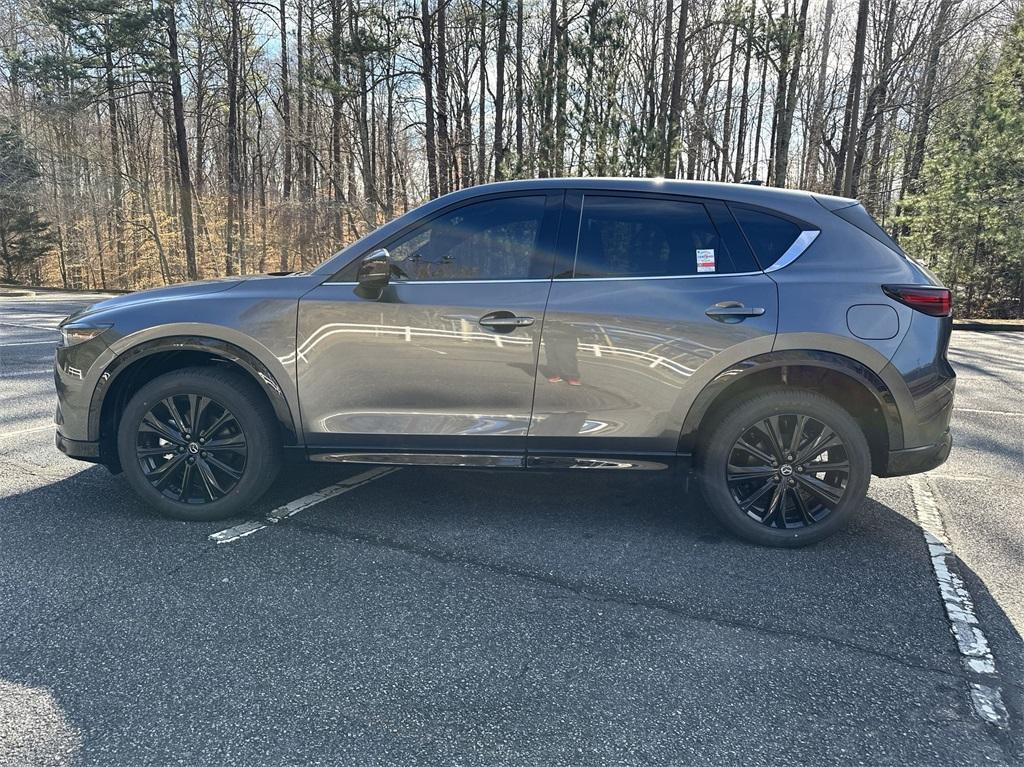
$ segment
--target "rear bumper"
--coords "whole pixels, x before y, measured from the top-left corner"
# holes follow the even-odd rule
[[[942,439],[937,443],[921,447],[893,451],[889,451],[887,464],[884,470],[876,473],[878,477],[890,477],[914,474],[931,470],[944,463],[950,454],[952,443],[951,433],[947,430]]]

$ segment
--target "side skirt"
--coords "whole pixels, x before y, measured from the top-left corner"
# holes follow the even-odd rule
[[[522,468],[542,470],[554,469],[623,470],[657,471],[676,466],[680,457],[672,454],[639,456],[641,457],[599,454],[581,455],[538,455],[422,452],[359,452],[325,448],[307,449],[307,460],[318,463],[344,463],[419,466],[442,466],[464,468]]]

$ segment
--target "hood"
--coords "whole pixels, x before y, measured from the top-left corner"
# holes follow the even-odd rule
[[[110,310],[151,303],[222,292],[235,287],[245,281],[245,277],[224,277],[144,290],[107,299],[91,305],[71,315],[62,321],[61,325]]]

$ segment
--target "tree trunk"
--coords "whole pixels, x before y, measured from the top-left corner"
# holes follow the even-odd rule
[[[822,138],[824,119],[824,107],[830,50],[835,0],[827,0],[823,23],[821,49],[821,58],[818,69],[814,100],[812,106],[805,139],[805,154],[801,185],[813,190],[817,183],[818,156]]]
[[[674,178],[676,174],[676,160],[678,152],[678,138],[680,133],[682,112],[682,82],[684,74],[685,58],[685,40],[687,31],[689,0],[681,0],[678,27],[676,38],[666,142],[664,146],[663,165],[663,175],[668,178]]]
[[[802,0],[795,30],[787,29],[787,41],[792,36],[792,42],[787,42],[787,58],[791,58],[791,68],[784,80],[780,80],[780,86],[785,82],[785,87],[780,89],[779,95],[782,99],[782,108],[778,113],[778,123],[774,157],[774,170],[772,176],[775,186],[782,187],[786,185],[789,161],[789,153],[794,115],[796,107],[797,91],[800,75],[800,70],[805,38],[808,7],[808,0]]]
[[[227,86],[228,113],[227,126],[227,216],[225,234],[225,267],[227,276],[235,274],[235,229],[241,203],[239,143],[238,86],[240,63],[240,24],[238,0],[229,0],[230,22]]]
[[[844,114],[843,131],[837,161],[837,172],[832,193],[847,196],[852,194],[855,186],[854,167],[855,146],[860,107],[860,100],[865,58],[866,37],[869,14],[869,0],[859,0],[854,53],[849,87]]]
[[[505,152],[504,141],[505,95],[505,74],[507,50],[507,34],[508,0],[499,0],[498,11],[498,39],[496,55],[496,73],[494,111],[494,141],[493,146],[494,168],[494,177],[497,182],[504,178],[504,156]]]
[[[721,169],[717,176],[718,180],[728,181],[729,157],[732,127],[732,115],[733,85],[735,66],[735,56],[739,30],[739,26],[734,23],[730,46],[728,70],[728,80],[723,120],[723,135],[721,145],[722,156],[721,161]]]
[[[478,183],[486,183],[488,175],[488,169],[486,137],[486,101],[487,79],[487,34],[486,1],[482,0],[480,4],[479,71],[479,104],[478,127],[477,156],[477,171],[476,176]]]
[[[279,266],[281,271],[289,271],[289,258],[291,215],[289,207],[292,188],[292,151],[290,88],[286,5],[288,0],[279,0],[280,63],[281,91],[280,107],[282,122],[282,202],[279,220],[279,241],[280,255]]]
[[[934,94],[938,74],[941,49],[946,41],[946,26],[953,8],[958,0],[941,0],[934,27],[930,36],[927,60],[924,70],[924,78],[917,101],[918,106],[911,129],[910,144],[906,161],[900,195],[901,201],[906,194],[919,191],[919,179],[924,162],[926,141],[928,136],[931,114],[934,107]]]
[[[192,189],[183,99],[177,38],[176,6],[174,0],[167,0],[166,9],[172,102],[175,133],[175,143],[178,165],[178,192],[186,260],[186,273],[189,280],[197,280],[199,277],[196,253],[192,203]]]
[[[733,171],[733,181],[739,182],[742,178],[746,139],[748,110],[749,106],[749,81],[753,50],[753,38],[756,20],[756,0],[751,1],[751,11],[747,28],[745,32],[745,56],[741,102],[738,121],[738,134],[736,144],[736,156]]]
[[[558,40],[558,0],[548,0],[548,34],[546,50],[543,57],[542,74],[539,86],[541,92],[540,103],[540,139],[538,176],[547,177],[551,175],[554,149],[553,145],[554,139],[553,111],[555,95],[554,81],[557,55],[556,51]]]
[[[429,8],[429,0],[421,0],[421,38],[422,70],[421,75],[424,89],[425,107],[425,146],[428,175],[428,190],[430,198],[437,198],[439,194],[436,130],[433,88],[433,52],[431,16]]]
[[[107,25],[106,36],[107,41],[104,51],[104,67],[109,133],[109,142],[111,158],[112,208],[112,224],[116,250],[117,282],[122,288],[126,287],[124,276],[126,265],[126,258],[124,237],[123,186],[121,171],[121,148],[118,124],[118,108],[115,77],[109,25]]]
[[[517,154],[516,169],[516,175],[521,177],[524,167],[524,90],[523,86],[524,80],[523,76],[524,14],[524,0],[517,0],[516,47],[516,68],[515,89],[516,111],[516,150]]]
[[[335,247],[340,247],[343,242],[343,206],[345,195],[342,186],[342,153],[341,149],[342,129],[342,85],[341,76],[342,58],[341,45],[342,29],[341,8],[343,0],[330,0],[331,22],[329,40],[329,46],[331,81],[330,94],[331,112],[330,176],[333,205],[331,212],[332,234]]]
[[[437,58],[436,62],[437,102],[438,176],[440,194],[447,194],[451,189],[450,167],[451,155],[451,137],[449,127],[449,111],[447,61],[447,33],[446,10],[448,0],[439,0],[437,12]]]
[[[564,176],[564,169],[567,101],[568,97],[568,53],[569,41],[567,0],[561,0],[556,50],[554,127],[553,168],[555,176]]]

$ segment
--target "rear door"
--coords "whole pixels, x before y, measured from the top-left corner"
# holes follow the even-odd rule
[[[465,464],[522,464],[532,404],[539,338],[552,270],[555,238],[563,193],[536,192],[482,197],[459,203],[407,228],[383,245],[391,251],[392,281],[379,295],[360,295],[349,267],[300,299],[296,364],[303,425],[310,454],[329,460],[370,460],[372,454],[389,453],[399,462],[444,463],[466,454]],[[456,454],[456,458],[439,458],[438,453]]]
[[[668,456],[675,452],[687,407],[706,382],[709,366],[717,370],[723,354],[741,358],[770,350],[777,326],[777,296],[775,283],[761,271],[727,206],[722,202],[671,196],[586,191],[568,193],[559,246],[559,258],[545,316],[528,450],[531,465],[557,464],[578,455]]]

